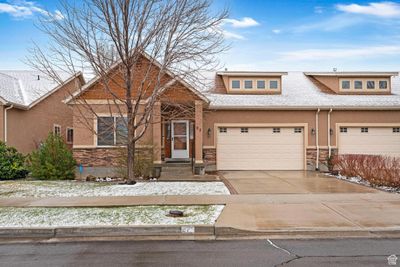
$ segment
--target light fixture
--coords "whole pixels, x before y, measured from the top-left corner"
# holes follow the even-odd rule
[[[315,129],[313,127],[311,130],[311,135],[315,135]]]
[[[330,128],[329,132],[330,130],[330,135],[333,135],[334,132],[332,128]]]
[[[207,132],[207,136],[210,137],[211,135],[211,128],[208,128]]]

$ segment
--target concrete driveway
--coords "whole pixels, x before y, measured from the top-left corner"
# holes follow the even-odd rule
[[[378,191],[374,189],[340,180],[317,172],[301,171],[223,171],[222,175],[234,189],[239,194],[298,194],[321,193],[373,193]]]

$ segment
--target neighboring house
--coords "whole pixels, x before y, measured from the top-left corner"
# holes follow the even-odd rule
[[[165,92],[169,97],[163,96],[154,110],[153,123],[142,140],[142,144],[152,144],[154,150],[153,157],[156,168],[164,166],[171,160],[193,160],[198,173],[202,168],[221,170],[311,170],[326,168],[327,156],[335,154],[377,154],[395,156],[400,156],[400,86],[397,72],[315,72],[311,73],[295,72],[239,72],[225,71],[216,73],[215,82],[212,90],[202,93],[183,81],[178,81],[173,88]],[[75,136],[73,148],[75,159],[90,171],[105,171],[117,166],[118,133],[114,130],[103,126],[105,120],[113,121],[117,124],[118,118],[111,114],[106,104],[109,97],[95,78],[75,93],[75,98],[69,98],[67,102],[74,107],[74,122]],[[194,112],[192,117],[177,118],[171,121],[159,114],[165,99],[179,102],[183,99],[193,107]],[[94,131],[89,129],[82,123],[78,109],[81,105],[78,99],[84,99],[95,110],[100,113],[100,118],[89,114],[85,115]],[[115,94],[121,94],[120,90],[115,86]],[[109,136],[106,142],[99,136]]]
[[[73,138],[72,109],[62,102],[69,94],[84,83],[81,73],[71,78],[66,74],[59,75],[65,82],[61,85],[45,77],[37,71],[8,71],[0,70],[0,140],[16,148],[23,153],[28,153],[37,148],[40,143],[47,137],[48,133],[52,131],[61,135],[67,142],[72,144]]]

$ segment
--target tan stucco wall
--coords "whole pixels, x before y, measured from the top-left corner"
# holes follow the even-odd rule
[[[37,145],[46,138],[49,132],[53,131],[53,125],[57,124],[61,126],[61,134],[65,139],[66,133],[66,127],[72,127],[72,109],[62,102],[70,93],[76,85],[76,80],[73,80],[40,102],[29,110],[11,109],[7,111],[8,123],[7,127],[8,131],[7,144],[16,147],[21,153],[28,153],[37,148]]]
[[[0,104],[0,141],[4,141],[4,106]]]

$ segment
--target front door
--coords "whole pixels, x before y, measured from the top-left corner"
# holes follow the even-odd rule
[[[171,148],[172,146],[171,153],[172,153],[171,157],[174,158],[189,158],[189,122],[185,120],[181,120],[177,121],[172,121],[171,124],[171,129],[172,141]]]

